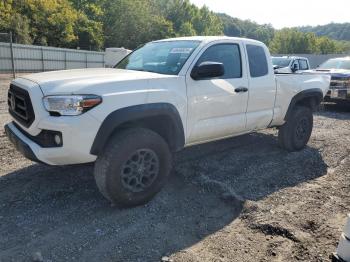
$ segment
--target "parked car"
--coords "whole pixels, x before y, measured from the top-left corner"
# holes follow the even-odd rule
[[[97,185],[103,195],[114,203],[125,206],[132,206],[146,203],[160,190],[166,181],[172,166],[172,153],[193,145],[244,134],[271,127],[279,127],[278,141],[281,147],[289,151],[301,150],[307,144],[313,128],[312,110],[316,108],[328,90],[330,77],[323,74],[274,75],[269,51],[263,43],[254,40],[224,37],[190,37],[161,40],[149,43],[131,53],[114,68],[86,69],[40,73],[20,77],[11,82],[8,97],[8,105],[13,121],[5,126],[6,134],[18,150],[31,160],[53,165],[64,165],[95,162],[94,173]]]
[[[330,102],[346,102],[350,101],[350,57],[345,57],[341,58],[336,58],[330,59],[325,62],[318,67],[315,71],[318,73],[323,72],[331,75],[330,89],[325,98],[325,101]]]
[[[284,56],[282,57],[272,57],[272,62],[274,70],[275,68],[275,73],[278,73],[283,74],[281,73],[289,74],[294,73],[298,71],[302,71],[309,70],[310,68],[309,60],[308,59],[304,57],[290,56]]]

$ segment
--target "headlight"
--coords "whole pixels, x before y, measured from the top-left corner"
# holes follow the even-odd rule
[[[98,96],[94,95],[60,95],[56,96],[47,96],[43,98],[44,108],[51,113],[54,113],[65,116],[72,116],[79,115],[87,111],[96,106],[102,102],[102,98]]]

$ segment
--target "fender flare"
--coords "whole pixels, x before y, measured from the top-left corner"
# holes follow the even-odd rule
[[[119,109],[109,114],[102,123],[98,131],[91,148],[90,153],[97,156],[101,153],[111,135],[123,124],[129,122],[136,121],[144,119],[151,117],[168,117],[171,121],[173,125],[171,131],[174,136],[169,146],[172,151],[178,151],[183,148],[185,143],[185,139],[184,130],[181,118],[178,111],[175,106],[169,103],[153,103],[149,104],[143,104],[132,106],[127,107]]]
[[[315,107],[319,105],[323,99],[323,93],[321,89],[319,88],[313,88],[311,89],[307,89],[300,92],[293,97],[290,103],[284,119],[286,122],[289,117],[292,111],[296,104],[306,98],[316,98],[315,104],[314,104],[310,106]]]

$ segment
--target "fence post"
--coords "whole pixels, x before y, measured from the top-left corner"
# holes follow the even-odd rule
[[[15,78],[16,77],[15,70],[14,52],[13,47],[13,43],[12,30],[9,34],[10,36],[10,50],[11,56],[12,70],[13,78]]]
[[[42,69],[43,73],[45,71],[44,58],[44,51],[42,46],[41,48],[41,55]]]
[[[64,57],[65,69],[67,69],[67,52],[65,49],[64,53]]]
[[[88,68],[88,55],[86,52],[85,54],[86,68]]]

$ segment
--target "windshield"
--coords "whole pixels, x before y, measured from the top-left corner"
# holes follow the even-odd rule
[[[318,69],[341,69],[350,70],[350,60],[331,59],[330,59],[319,66]]]
[[[200,41],[187,41],[171,41],[151,42],[136,50],[126,57],[119,63],[114,68],[122,69],[153,72],[163,74],[172,75],[176,75],[178,74],[189,57],[198,46],[200,43]]]
[[[291,59],[290,58],[274,57],[273,56],[272,61],[273,66],[276,66],[281,68],[284,67],[288,67],[291,61]]]

